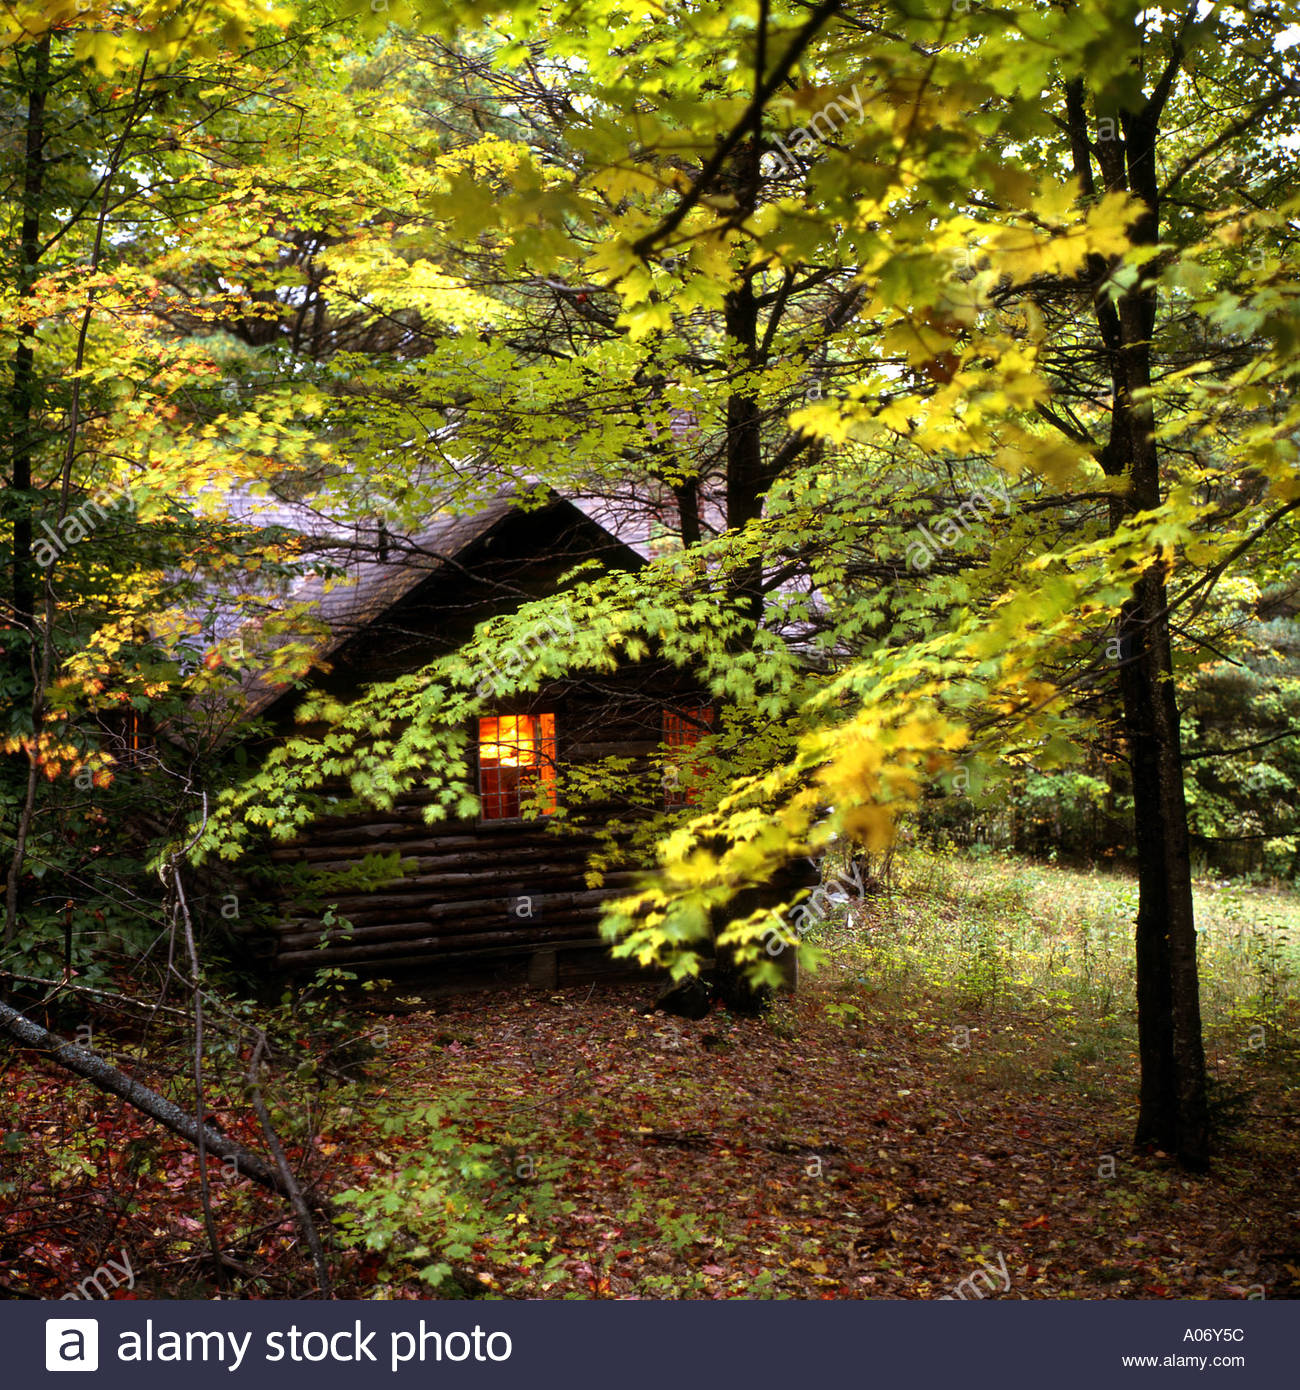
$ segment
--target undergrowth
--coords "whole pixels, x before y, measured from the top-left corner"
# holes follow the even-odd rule
[[[1134,877],[1113,871],[1071,869],[1000,854],[961,856],[914,850],[897,858],[890,888],[844,907],[812,943],[827,953],[829,981],[900,996],[922,992],[961,1011],[1016,1014],[1034,1010],[1073,1018],[1081,1038],[1129,1035],[1134,1027],[1134,929],[1139,895]],[[1300,1041],[1300,894],[1208,878],[1195,884],[1203,1022],[1210,1047],[1262,1060],[1294,1054]]]

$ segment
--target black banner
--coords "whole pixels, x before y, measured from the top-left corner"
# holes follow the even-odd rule
[[[319,1388],[430,1384],[497,1387],[608,1386],[617,1390],[680,1390],[686,1386],[761,1387],[845,1384],[1065,1387],[1200,1383],[1269,1387],[1296,1383],[1296,1304],[1266,1301],[1053,1303],[988,1300],[913,1303],[573,1302],[356,1303],[67,1301],[0,1304],[0,1339],[5,1349],[2,1384],[22,1387],[51,1375],[85,1374],[96,1387],[236,1387],[257,1390],[308,1380]]]

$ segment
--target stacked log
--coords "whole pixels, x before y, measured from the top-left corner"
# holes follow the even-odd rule
[[[375,967],[516,953],[524,956],[541,949],[599,945],[599,916],[607,899],[630,890],[638,877],[635,871],[608,872],[599,887],[590,887],[585,874],[594,843],[588,836],[549,833],[546,821],[499,824],[449,823],[439,831],[426,824],[414,799],[372,820],[360,815],[319,822],[299,843],[270,851],[273,863],[303,865],[322,875],[357,868],[368,855],[399,853],[402,873],[365,892],[352,888],[322,893],[321,900],[352,928],[324,927],[319,910],[300,903],[285,903],[277,928],[276,962],[287,971],[323,966]]]

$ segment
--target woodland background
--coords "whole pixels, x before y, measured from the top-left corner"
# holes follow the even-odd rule
[[[108,1277],[81,1295],[362,1293],[935,1296],[992,1267],[1022,1296],[1262,1296],[1295,1292],[1295,1099],[1300,641],[1295,521],[1300,495],[1296,6],[1271,2],[1146,9],[1126,0],[1014,3],[524,3],[7,0],[0,11],[4,497],[0,501],[0,970],[0,1292],[57,1296],[131,1252],[130,1287]],[[268,838],[288,839],[321,808],[324,781],[343,775],[365,805],[424,787],[438,815],[473,807],[463,750],[483,670],[509,668],[511,689],[653,656],[702,673],[723,723],[700,748],[697,799],[651,818],[629,852],[656,870],[604,923],[615,952],[690,977],[716,952],[736,962],[751,993],[694,1026],[643,1015],[644,988],[452,1002],[326,970],[302,989],[257,976],[230,947],[229,920],[266,910],[239,867]],[[652,561],[636,575],[574,573],[563,594],[484,627],[464,652],[349,704],[307,702],[319,725],[264,755],[240,702],[250,683],[309,681],[313,619],[290,598],[294,581],[328,567],[308,536],[249,517],[248,499],[304,501],[350,526],[363,556],[437,512],[467,510],[506,484],[539,497],[548,486],[649,539]],[[737,906],[745,889],[809,854],[865,886],[805,933]],[[798,996],[769,1001],[773,921],[812,972]],[[621,786],[626,767],[573,770],[561,806]],[[547,620],[560,601],[585,615],[574,631]]]

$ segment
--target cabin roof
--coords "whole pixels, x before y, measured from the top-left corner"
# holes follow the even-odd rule
[[[325,660],[380,619],[425,582],[456,567],[469,550],[521,509],[522,495],[513,488],[490,497],[470,513],[439,515],[418,531],[394,534],[373,523],[363,527],[339,522],[309,504],[262,499],[232,499],[231,515],[261,527],[282,526],[310,539],[331,574],[306,576],[280,596],[280,605],[307,604],[325,628],[314,649],[315,660]],[[558,493],[548,492],[540,510],[552,516],[559,511],[567,523],[580,527],[602,551],[620,554],[630,568],[645,562],[639,552]],[[288,692],[285,683],[273,683],[254,675],[246,682],[247,715],[261,714]],[[227,623],[223,635],[234,635],[240,624]],[[535,489],[525,496],[537,499]]]

